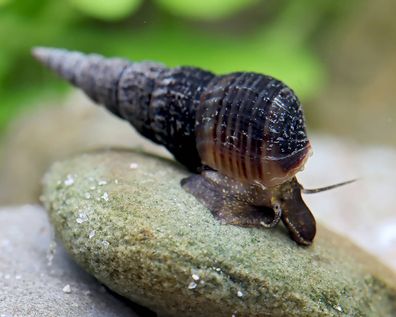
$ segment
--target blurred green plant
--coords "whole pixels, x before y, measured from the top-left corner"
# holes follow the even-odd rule
[[[294,88],[302,99],[313,97],[325,81],[326,71],[313,47],[313,41],[320,31],[329,27],[328,16],[342,14],[346,7],[329,0],[318,2],[314,0],[290,1],[220,0],[216,1],[156,0],[162,5],[146,1],[139,6],[141,0],[78,0],[62,1],[40,0],[15,0],[7,2],[0,0],[0,41],[2,45],[0,52],[0,129],[4,127],[10,118],[27,106],[43,102],[53,96],[70,89],[68,85],[59,80],[36,63],[30,56],[31,47],[39,45],[65,48],[126,57],[135,60],[154,60],[164,62],[170,66],[183,65],[194,65],[220,73],[241,70],[266,73],[281,79]],[[217,20],[210,22],[200,17]],[[220,19],[232,13],[232,17]]]
[[[11,1],[9,0],[0,0],[0,7],[8,3],[9,2]]]
[[[122,19],[125,18],[135,11],[139,7],[141,0],[82,0],[70,0],[71,4],[82,12],[93,17],[109,21]]]
[[[214,19],[222,18],[228,16],[237,12],[242,9],[250,6],[253,4],[258,2],[258,0],[199,0],[201,1],[193,0],[155,0],[162,6],[175,14],[187,16],[195,18]]]

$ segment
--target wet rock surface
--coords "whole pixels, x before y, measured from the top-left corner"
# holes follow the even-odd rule
[[[342,237],[320,226],[313,246],[306,248],[298,246],[288,237],[285,229],[280,226],[272,230],[244,228],[222,225],[212,217],[209,211],[181,189],[179,182],[187,174],[177,164],[150,156],[129,151],[103,151],[83,155],[54,165],[44,179],[44,201],[57,234],[73,258],[90,273],[114,291],[165,316],[392,316],[396,314],[396,282],[394,273]]]
[[[127,303],[115,297],[91,276],[85,272],[71,260],[62,247],[54,244],[50,226],[45,212],[41,207],[33,206],[23,206],[25,207],[0,208],[0,316],[42,316],[85,316],[134,317],[138,316]]]

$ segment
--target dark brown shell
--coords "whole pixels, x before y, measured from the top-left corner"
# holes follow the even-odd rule
[[[293,92],[281,82],[271,77],[253,73],[235,73],[217,77],[211,81],[201,97],[201,104],[197,111],[196,124],[197,148],[203,163],[223,174],[246,183],[256,183],[271,187],[282,183],[294,176],[297,171],[301,169],[310,153],[310,144],[306,134],[302,109],[298,100]]]

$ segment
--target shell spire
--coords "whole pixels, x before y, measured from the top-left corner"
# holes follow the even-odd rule
[[[195,115],[201,95],[207,84],[215,76],[210,72],[191,67],[166,68],[164,65],[150,61],[134,62],[118,58],[105,58],[96,54],[86,54],[59,49],[38,47],[33,49],[32,54],[39,61],[75,86],[82,89],[93,101],[104,106],[114,114],[128,121],[140,134],[156,143],[163,145],[173,154],[178,161],[192,171],[197,171],[201,168],[202,164],[196,148],[195,135]]]
[[[82,89],[91,99],[98,103],[105,105],[109,110],[118,115],[117,102],[117,89],[118,83],[123,71],[132,63],[127,60],[116,58],[107,59],[97,54],[91,54],[87,55],[79,52],[72,52],[64,49],[37,47],[32,50],[32,54],[36,59],[63,78],[75,86]]]

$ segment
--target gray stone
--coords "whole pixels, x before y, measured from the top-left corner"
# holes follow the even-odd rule
[[[396,315],[396,279],[394,273],[344,238],[319,226],[318,233],[313,245],[307,248],[298,246],[290,239],[282,226],[269,230],[222,225],[214,219],[209,211],[181,189],[179,182],[187,174],[172,162],[147,155],[124,151],[107,151],[87,154],[64,162],[55,164],[47,174],[44,183],[44,201],[57,234],[68,251],[81,266],[114,291],[163,315],[170,316],[390,316]]]
[[[34,206],[17,207],[0,209],[0,316],[22,316],[27,317],[38,316],[42,317],[49,316],[108,316],[112,317],[121,316],[137,316],[129,306],[113,296],[93,278],[72,262],[63,249],[53,241],[51,230],[46,214],[41,207]]]

